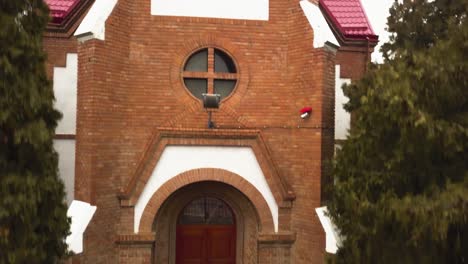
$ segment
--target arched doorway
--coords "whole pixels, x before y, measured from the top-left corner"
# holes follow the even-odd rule
[[[204,197],[209,197],[219,199],[231,209],[235,230],[235,264],[248,263],[258,263],[258,244],[257,246],[258,236],[262,226],[255,208],[248,198],[240,191],[225,183],[209,181],[204,181],[191,184],[179,189],[171,194],[164,202],[158,212],[154,220],[152,229],[156,236],[153,253],[154,255],[154,263],[159,264],[176,264],[176,256],[178,255],[176,242],[178,233],[177,231],[179,218],[186,207],[193,202]],[[209,263],[207,262],[191,262],[194,263]]]
[[[231,208],[223,200],[213,197],[205,196],[191,201],[188,205],[186,205],[178,217],[177,223],[176,246],[176,264],[203,263],[211,263],[236,264],[236,231],[235,218]]]

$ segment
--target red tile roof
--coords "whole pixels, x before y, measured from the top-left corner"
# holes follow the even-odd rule
[[[360,0],[320,0],[320,5],[322,9],[326,14],[331,22],[342,36],[346,40],[367,40],[368,37],[370,41],[378,41],[378,36],[374,33]]]
[[[45,1],[48,5],[50,9],[50,14],[52,18],[52,22],[55,23],[61,23],[73,10],[81,0],[45,0]]]

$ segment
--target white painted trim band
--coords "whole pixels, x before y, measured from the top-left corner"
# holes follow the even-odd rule
[[[168,16],[201,17],[227,19],[261,20],[266,21],[269,19],[269,0],[195,0],[151,0],[151,15]]]
[[[78,55],[75,53],[67,53],[66,58],[66,67],[53,67],[53,86],[54,94],[56,99],[55,103],[55,107],[63,114],[63,118],[59,121],[55,131],[56,134],[76,134],[77,91],[78,67]]]
[[[342,88],[343,84],[350,84],[352,79],[344,78],[340,78],[340,65],[335,65],[335,140],[344,140],[348,137],[350,126],[351,118],[350,113],[345,110],[343,105],[349,101],[349,98],[344,95]]]

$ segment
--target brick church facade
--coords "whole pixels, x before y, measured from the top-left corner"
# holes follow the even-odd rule
[[[221,6],[210,7],[217,1],[201,1],[196,8],[182,6],[188,1],[146,0],[48,0],[52,18],[43,41],[48,57],[48,75],[53,79],[58,108],[65,114],[56,132],[55,146],[60,155],[60,170],[67,187],[68,200],[84,201],[97,208],[82,238],[83,251],[72,258],[73,263],[324,263],[325,235],[315,211],[324,201],[324,186],[330,181],[326,161],[333,157],[335,138],[335,89],[341,79],[357,80],[362,76],[377,41],[359,0],[287,1],[281,0],[221,1]],[[207,127],[208,114],[202,103],[202,93],[221,93],[220,107],[212,112],[213,127]],[[301,118],[300,109],[313,108],[308,117]]]

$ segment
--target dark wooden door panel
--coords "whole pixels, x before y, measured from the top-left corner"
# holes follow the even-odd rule
[[[207,229],[207,255],[208,263],[233,263],[233,260],[235,260],[235,229],[233,226],[223,227],[219,227],[215,226]]]
[[[206,258],[205,251],[206,253],[205,240],[206,235],[204,230],[199,228],[181,226],[177,228],[176,247],[177,256],[176,261],[177,264],[204,264]]]
[[[236,246],[236,233],[234,225],[223,226],[217,225],[180,225],[177,227],[176,250],[176,264],[183,264],[235,264]]]

